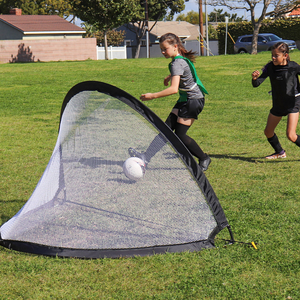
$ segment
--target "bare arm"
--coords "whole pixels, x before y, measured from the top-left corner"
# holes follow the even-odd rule
[[[168,86],[169,82],[171,79],[171,74],[169,74],[164,80],[164,85],[167,86]]]
[[[164,83],[165,84],[171,79],[171,85],[167,88],[159,92],[153,93],[149,93],[143,94],[139,97],[142,101],[146,101],[162,97],[165,97],[174,94],[176,94],[178,91],[180,79],[180,75],[172,76],[172,78],[169,74],[169,76],[165,78]]]

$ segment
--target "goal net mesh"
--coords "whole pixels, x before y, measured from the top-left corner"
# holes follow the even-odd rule
[[[20,211],[1,227],[1,238],[56,247],[79,249],[125,249],[184,244],[208,239],[218,224],[198,183],[186,162],[165,136],[138,109],[132,107],[119,98],[97,90],[84,90],[75,93],[68,100],[62,112],[59,133],[56,145],[47,167],[30,198]],[[148,164],[143,178],[138,181],[132,181],[125,176],[122,167],[125,160],[129,157],[128,148],[132,147],[141,152],[145,151],[150,144],[160,132],[165,144],[162,148],[160,140],[157,153]]]

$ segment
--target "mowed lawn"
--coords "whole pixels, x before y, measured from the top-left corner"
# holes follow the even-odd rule
[[[0,248],[0,299],[300,299],[300,234],[300,149],[286,138],[285,134],[287,117],[283,118],[276,132],[287,155],[286,159],[267,161],[263,157],[273,152],[263,133],[269,111],[271,107],[270,84],[268,79],[259,87],[254,89],[251,84],[251,72],[262,67],[272,58],[269,51],[253,56],[246,54],[197,58],[196,68],[199,76],[209,92],[203,112],[188,132],[213,159],[206,175],[219,199],[238,243],[227,245],[223,239],[229,239],[227,228],[216,237],[216,248],[202,251],[129,258],[85,260],[79,259],[63,259],[33,255]],[[46,167],[56,143],[61,105],[65,96],[71,87],[82,81],[95,80],[112,84],[139,98],[141,93],[158,91],[164,88],[163,79],[168,73],[168,60],[160,57],[151,59],[99,61],[1,64],[0,72],[0,225],[15,215],[29,198]],[[176,95],[144,103],[165,120],[176,100]],[[300,50],[290,54],[291,58],[300,64]],[[254,240],[258,249],[248,246]]]

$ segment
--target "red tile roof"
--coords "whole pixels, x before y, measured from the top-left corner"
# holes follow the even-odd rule
[[[300,15],[300,8],[296,8],[298,9],[294,9],[291,13],[287,14],[290,16],[295,16]]]
[[[0,19],[11,26],[25,33],[25,32],[29,33],[34,32],[80,32],[84,34],[85,30],[76,25],[71,23],[56,15],[20,15],[22,16],[16,15],[0,15]]]

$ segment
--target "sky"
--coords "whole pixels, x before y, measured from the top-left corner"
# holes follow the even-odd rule
[[[238,17],[242,17],[245,19],[250,21],[250,12],[246,12],[248,11],[242,9],[238,10],[229,10],[229,8],[222,6],[213,6],[207,5],[207,12],[208,14],[214,10],[215,9],[223,9],[223,13],[226,12],[230,14],[237,14]],[[198,6],[199,1],[197,0],[189,0],[189,2],[185,2],[185,10],[181,12],[185,14],[190,11],[194,11],[199,12],[199,4]],[[255,14],[257,18],[259,17],[263,7],[263,4],[259,3],[256,8],[255,13]],[[202,0],[202,10],[205,14],[205,0]],[[177,14],[176,16],[175,14],[175,20],[176,18]]]

